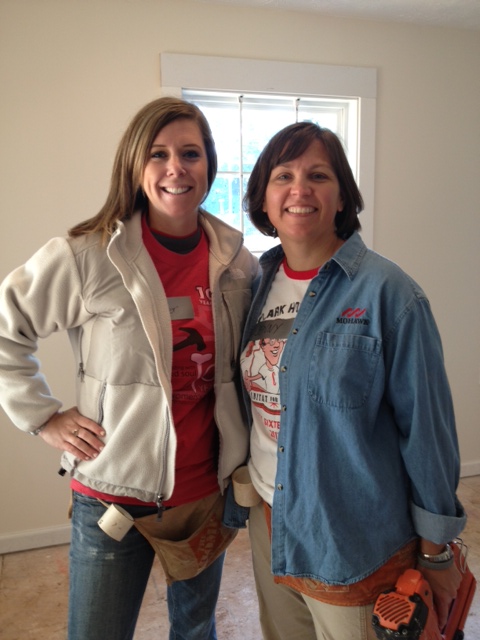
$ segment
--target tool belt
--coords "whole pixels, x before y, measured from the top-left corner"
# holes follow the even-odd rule
[[[222,523],[225,497],[216,493],[197,501],[169,509],[164,511],[160,521],[155,514],[135,519],[134,525],[152,546],[159,559],[165,574],[167,584],[195,577],[214,562],[226,549],[237,535],[238,530],[225,527]]]
[[[316,600],[329,604],[340,606],[365,606],[373,603],[381,592],[392,587],[400,575],[407,569],[415,566],[417,556],[418,540],[413,540],[407,544],[375,572],[361,581],[347,585],[330,585],[314,579],[289,576],[273,576],[275,583],[283,584],[299,592]],[[269,535],[271,540],[271,508],[267,503],[263,502],[264,511]]]

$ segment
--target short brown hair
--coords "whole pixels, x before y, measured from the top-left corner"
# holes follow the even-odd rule
[[[276,231],[263,210],[266,190],[272,170],[277,166],[293,160],[302,155],[315,140],[321,141],[328,155],[331,164],[339,183],[341,196],[344,204],[344,209],[336,214],[336,235],[344,240],[361,227],[358,217],[364,206],[363,199],[356,183],[341,141],[335,133],[314,123],[308,122],[301,122],[287,126],[272,137],[263,150],[257,160],[251,174],[243,201],[243,207],[255,227],[265,235],[276,237]]]

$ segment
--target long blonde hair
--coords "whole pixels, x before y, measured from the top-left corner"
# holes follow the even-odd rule
[[[194,104],[172,97],[162,97],[147,104],[135,115],[126,130],[119,144],[113,166],[110,187],[106,200],[100,211],[93,217],[74,226],[68,232],[71,237],[100,232],[105,244],[115,229],[117,221],[129,219],[137,209],[146,213],[148,202],[141,186],[145,167],[152,144],[161,129],[175,120],[182,119],[193,120],[199,127],[205,147],[208,161],[207,181],[208,185],[206,198],[215,178],[217,169],[217,158],[214,141],[208,122],[200,109]]]

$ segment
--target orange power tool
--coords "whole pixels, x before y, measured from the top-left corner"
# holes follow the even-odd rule
[[[463,577],[455,599],[451,606],[447,622],[444,630],[439,628],[431,590],[429,585],[419,570],[407,569],[399,578],[394,589],[383,593],[378,597],[373,610],[372,625],[379,640],[463,640],[464,636],[463,629],[476,588],[476,581],[466,562],[466,548],[461,540],[457,539],[451,544],[454,553],[455,561]]]

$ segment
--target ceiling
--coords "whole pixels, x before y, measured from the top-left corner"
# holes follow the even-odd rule
[[[304,11],[332,16],[384,21],[394,21],[425,26],[448,27],[466,29],[480,30],[480,0],[193,0],[202,3],[233,5],[258,8]]]

